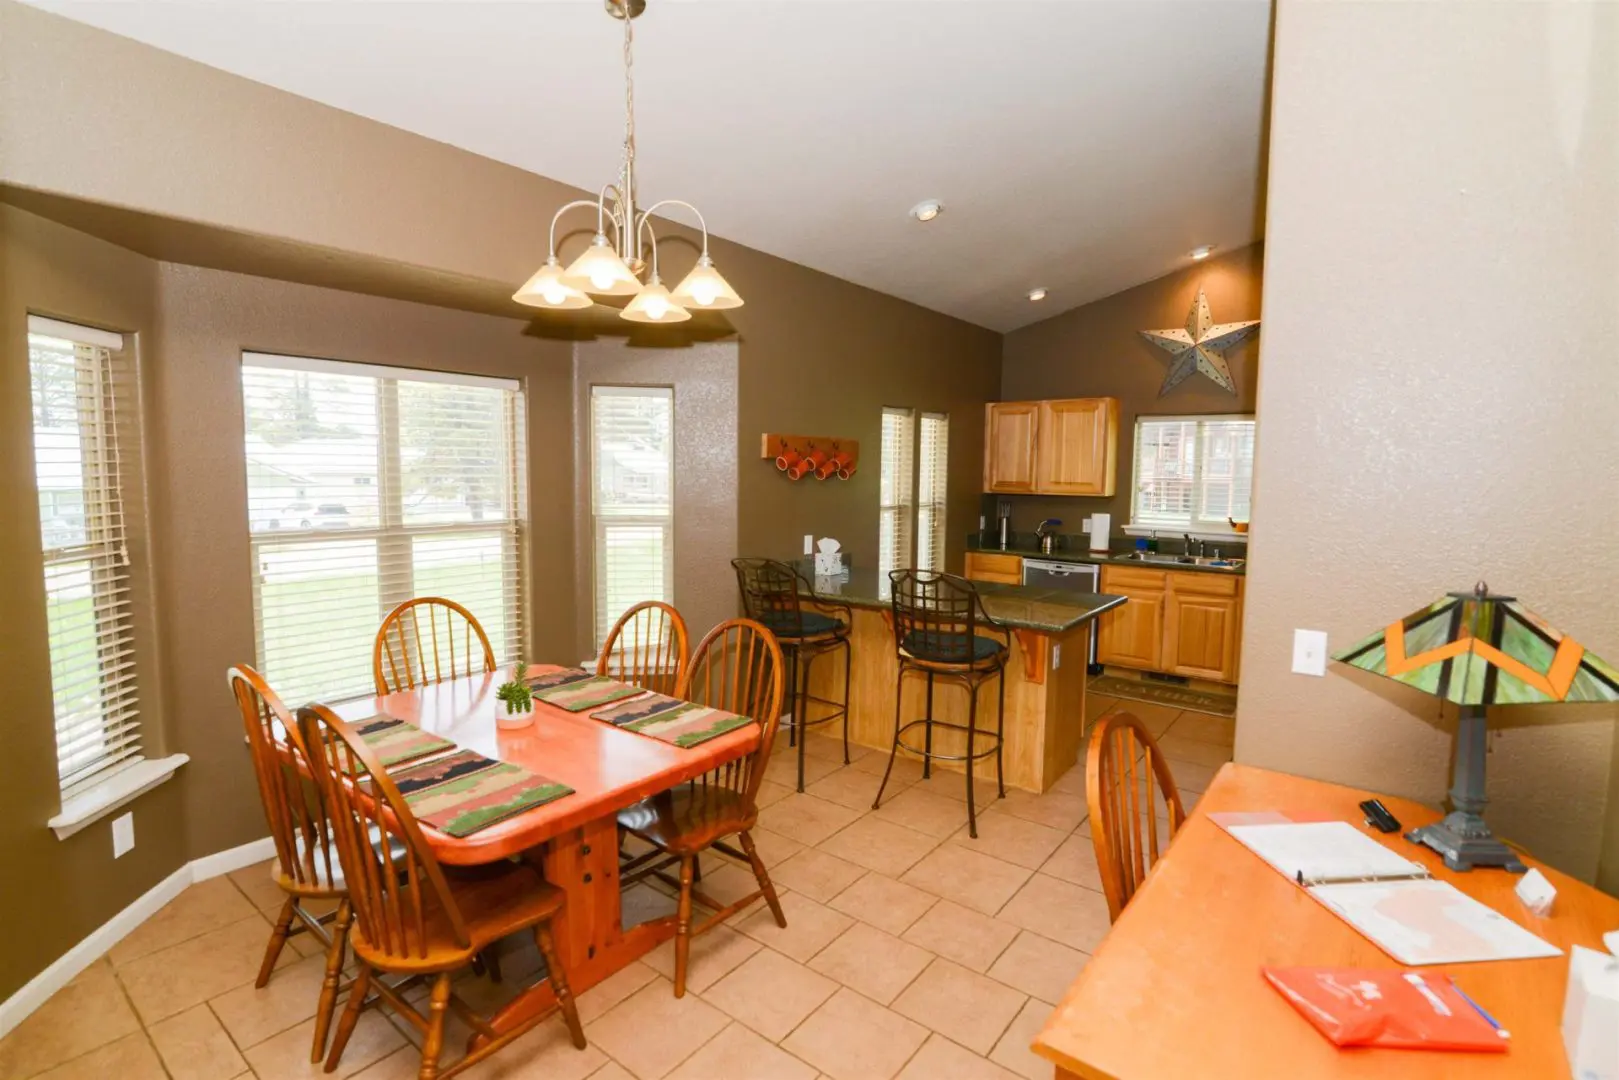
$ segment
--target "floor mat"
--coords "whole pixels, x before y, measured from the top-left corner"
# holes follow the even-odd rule
[[[1186,687],[1140,680],[1104,674],[1093,678],[1088,685],[1088,692],[1124,699],[1158,704],[1225,717],[1234,716],[1236,705],[1235,693],[1223,694]]]

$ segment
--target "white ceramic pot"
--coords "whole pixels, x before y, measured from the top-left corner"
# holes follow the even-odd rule
[[[507,705],[503,702],[499,704],[497,715],[497,727],[503,730],[519,729],[527,727],[533,722],[534,714],[532,706],[527,710],[515,713],[508,711]]]

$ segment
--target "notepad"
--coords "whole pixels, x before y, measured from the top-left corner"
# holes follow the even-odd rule
[[[1435,880],[1423,865],[1410,860],[1344,821],[1286,824],[1224,824],[1228,833],[1399,962],[1410,966],[1553,957],[1562,951],[1444,881]]]

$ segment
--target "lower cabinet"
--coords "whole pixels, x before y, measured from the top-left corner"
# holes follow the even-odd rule
[[[1022,584],[1022,560],[1020,556],[997,553],[969,552],[965,555],[964,576],[969,580],[1016,585]]]
[[[1101,616],[1097,659],[1102,663],[1226,683],[1237,683],[1240,665],[1240,634],[1243,582],[1240,577],[1185,571],[1164,571],[1108,566],[1102,569],[1100,591],[1127,597],[1127,604]]]

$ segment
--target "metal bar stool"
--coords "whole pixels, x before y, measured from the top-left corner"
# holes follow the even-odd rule
[[[848,732],[852,612],[848,605],[815,599],[810,584],[794,567],[780,561],[755,558],[733,559],[746,616],[771,630],[781,647],[786,665],[786,701],[791,713],[782,715],[781,724],[787,731],[790,746],[797,747],[797,791],[804,792],[804,729],[843,718],[844,764],[850,763]],[[818,658],[842,650],[844,655],[842,701],[812,695],[809,690],[812,665]],[[811,704],[829,709],[825,715],[810,719]]]
[[[998,797],[1005,798],[1003,762],[1005,681],[1004,670],[1010,651],[1010,632],[988,616],[976,587],[964,578],[933,571],[907,569],[890,572],[893,624],[899,673],[896,685],[894,738],[889,762],[872,809],[878,808],[900,747],[922,758],[924,779],[930,776],[932,760],[965,762],[969,836],[977,839],[974,767],[979,759],[995,755]],[[967,725],[933,718],[934,684],[939,677],[962,684],[970,691]],[[906,723],[900,721],[906,673],[924,673],[927,683],[925,716]],[[997,680],[998,696],[995,730],[977,728],[978,691],[991,677]],[[934,726],[960,731],[966,736],[963,754],[936,753],[933,748]],[[903,739],[905,733],[919,726],[923,728],[923,745],[918,747]],[[980,749],[980,739],[991,739],[993,744]]]

